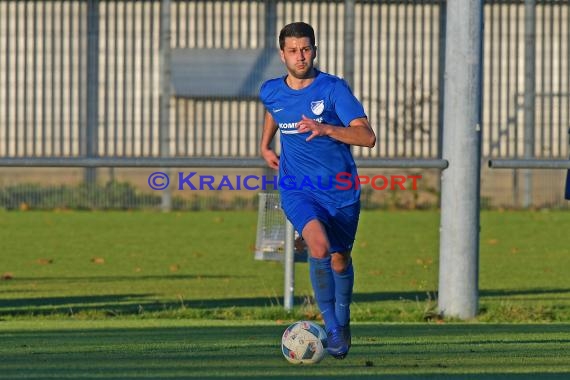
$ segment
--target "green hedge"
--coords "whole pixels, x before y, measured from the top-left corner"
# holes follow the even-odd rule
[[[144,193],[128,182],[111,181],[103,185],[98,184],[94,185],[69,185],[49,186],[34,184],[21,184],[0,188],[0,208],[8,210],[47,210],[62,209],[85,210],[123,210],[146,209],[160,209],[162,197],[160,193]],[[257,197],[255,193],[250,197],[234,197],[228,200],[220,198],[218,194],[211,196],[202,196],[194,195],[188,198],[177,196],[172,196],[172,210],[217,210],[240,209],[257,209]]]
[[[125,210],[160,209],[162,200],[161,192],[144,192],[129,182],[111,181],[104,184],[52,185],[53,186],[29,183],[0,187],[0,209],[13,210],[48,210],[61,209],[84,210]],[[428,188],[420,188],[417,192],[399,191],[390,191],[385,193],[383,199],[375,196],[376,191],[369,187],[363,187],[361,199],[363,209],[430,209],[437,208],[439,204],[439,194],[436,189]],[[194,194],[184,197],[172,194],[172,210],[257,210],[258,206],[257,192],[247,196],[236,195],[229,197],[222,197],[222,192],[212,191],[212,195],[202,195]],[[418,199],[420,194],[431,196],[427,199]],[[485,208],[490,207],[484,203]]]

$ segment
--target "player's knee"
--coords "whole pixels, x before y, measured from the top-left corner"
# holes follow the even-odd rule
[[[330,254],[329,251],[329,245],[325,235],[323,234],[314,234],[305,240],[307,244],[310,254],[312,257],[321,259],[326,257]]]
[[[314,246],[309,248],[310,255],[315,258],[319,259],[323,259],[329,255],[328,248],[325,244],[319,244],[318,245],[314,245]]]
[[[337,273],[342,273],[346,271],[350,259],[348,256],[340,254],[333,254],[332,257],[331,262],[331,266],[333,270]]]
[[[332,269],[337,273],[340,274],[346,271],[347,266],[345,263],[336,261],[332,261],[331,264]]]

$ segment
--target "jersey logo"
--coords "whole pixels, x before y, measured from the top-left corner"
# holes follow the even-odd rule
[[[324,100],[320,100],[318,101],[312,101],[311,104],[311,108],[312,112],[316,115],[321,115],[323,112],[325,107],[324,106]]]

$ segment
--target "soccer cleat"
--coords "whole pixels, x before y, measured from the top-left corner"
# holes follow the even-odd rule
[[[351,344],[351,335],[350,322],[345,326],[341,326],[340,328],[342,332],[344,339],[347,344],[347,345],[350,350]]]
[[[344,359],[348,353],[349,347],[344,337],[343,329],[339,328],[334,328],[327,332],[327,350],[330,355],[337,359]]]

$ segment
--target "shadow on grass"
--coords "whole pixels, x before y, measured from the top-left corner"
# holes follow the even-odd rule
[[[143,298],[152,296],[152,294],[123,294],[119,295],[82,296],[53,297],[27,298],[2,300],[0,304],[0,310],[8,308],[33,307],[50,306],[56,307],[76,305],[81,306],[87,306],[96,304],[100,307],[105,308],[111,305],[119,305],[125,302],[134,302]]]
[[[184,308],[203,309],[213,309],[239,307],[258,307],[281,306],[282,300],[262,297],[219,299],[183,300],[166,302],[162,301],[154,294],[136,294],[126,294],[91,296],[83,296],[22,298],[16,299],[0,300],[0,315],[47,315],[57,313],[70,314],[89,311],[100,311],[109,315],[122,314],[139,314],[143,311],[147,312],[173,310]],[[294,304],[299,305],[306,301],[304,297],[295,297]]]
[[[121,314],[139,314],[144,311],[149,312],[171,310],[186,308],[201,310],[212,309],[281,306],[283,301],[281,297],[250,297],[215,299],[198,299],[167,301],[161,300],[157,294],[129,293],[127,294],[97,295],[50,297],[34,297],[0,300],[0,315],[11,315],[48,314],[57,313],[72,314],[81,311],[99,311],[110,315]],[[406,301],[417,302],[436,301],[438,294],[434,291],[427,291],[423,292],[391,292],[355,293],[352,300],[357,303],[370,303],[388,301]],[[570,289],[529,289],[527,290],[488,290],[479,292],[482,297],[536,296],[548,294],[561,294],[570,293]],[[312,297],[298,296],[294,298],[294,305],[314,304]],[[164,278],[157,276],[147,276],[147,279]],[[177,276],[177,278],[192,278],[195,276]]]
[[[282,306],[283,298],[253,297],[230,298],[220,299],[205,299],[181,300],[166,302],[160,300],[156,294],[141,294],[131,293],[129,294],[49,297],[33,297],[2,300],[0,304],[0,315],[38,313],[42,314],[49,313],[66,313],[82,311],[98,310],[124,314],[138,313],[143,309],[147,311],[155,311],[175,309],[182,307],[198,309],[211,309],[237,307],[257,307]],[[354,294],[354,302],[368,302],[405,299],[414,300],[427,300],[427,294],[402,292],[400,293],[384,293]],[[312,298],[298,296],[294,298],[294,305],[301,305],[308,302],[315,303]]]
[[[132,282],[139,281],[166,280],[184,280],[207,279],[221,279],[244,278],[244,276],[212,275],[188,275],[171,274],[167,275],[141,275],[119,276],[96,276],[90,277],[86,276],[82,277],[71,277],[67,276],[53,277],[17,277],[11,280],[13,282],[26,282],[30,281],[39,282],[72,282],[74,281],[86,283],[101,282],[115,282],[128,281]]]
[[[496,297],[519,296],[529,296],[538,295],[570,293],[570,288],[550,288],[546,289],[542,288],[536,289],[527,289],[515,290],[511,289],[507,290],[481,290],[479,293],[481,297]]]
[[[317,375],[311,374],[309,378],[299,374],[293,377],[290,375],[281,375],[273,376],[269,375],[257,376],[256,375],[238,376],[227,375],[221,376],[211,375],[206,371],[192,376],[185,375],[175,376],[168,375],[168,380],[187,380],[191,378],[208,379],[218,379],[222,378],[252,380],[250,379],[277,380],[291,380],[292,378],[318,380],[374,379],[385,380],[406,380],[410,379],[415,380],[471,380],[568,380],[569,373],[548,373],[518,374],[488,373],[475,375],[461,374],[422,373],[401,375],[385,375],[381,374],[367,375],[357,374],[335,375]],[[107,371],[99,371],[106,372],[105,379],[136,380],[143,378],[140,374],[131,375],[125,374],[115,377],[118,371],[115,368]],[[251,366],[250,368],[253,373],[263,371],[274,371],[274,368],[267,368],[260,366]],[[76,379],[77,373],[74,371],[70,371],[61,375],[60,379]],[[100,380],[101,376],[90,377],[89,375],[81,374],[81,379],[86,380]],[[134,372],[141,372],[139,367],[122,368],[123,371]],[[28,380],[45,380],[45,377],[41,376],[34,377],[33,375],[24,377]],[[161,379],[160,377],[152,377],[144,376],[144,378]],[[45,372],[40,370],[38,373]],[[163,370],[162,374],[167,370]]]
[[[396,301],[400,300],[417,301],[425,301],[437,299],[437,290],[426,290],[424,291],[400,292],[387,292],[365,293],[358,293],[354,294],[353,299],[356,302]],[[570,288],[561,288],[543,289],[540,288],[536,289],[506,290],[480,290],[479,295],[481,297],[500,297],[523,296],[540,296],[550,294],[566,294],[570,295]]]
[[[526,379],[567,379],[569,375],[567,361],[568,325],[557,324],[551,325],[410,325],[356,324],[353,331],[354,345],[348,358],[342,362],[327,358],[319,366],[291,366],[282,358],[279,348],[280,337],[285,325],[234,326],[140,327],[133,323],[134,327],[12,330],[3,337],[0,355],[3,359],[3,369],[0,378],[41,378],[76,379],[135,379],[148,378],[165,379],[214,378],[281,379],[303,378],[318,379],[495,379],[503,380]]]

